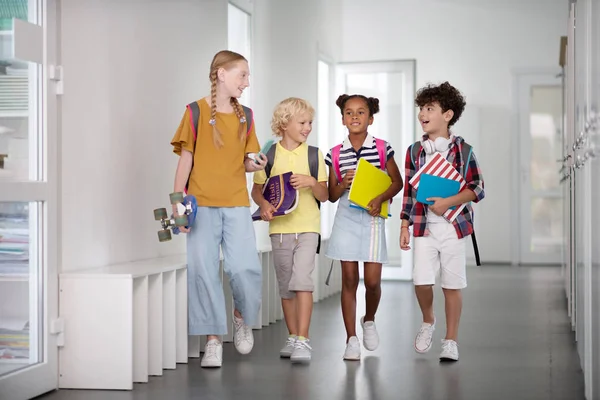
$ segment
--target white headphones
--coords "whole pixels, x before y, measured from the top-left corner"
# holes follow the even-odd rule
[[[436,152],[444,152],[450,148],[452,142],[452,138],[437,137],[434,141],[428,139],[423,141],[422,142],[422,146],[426,153],[427,154],[433,154]]]

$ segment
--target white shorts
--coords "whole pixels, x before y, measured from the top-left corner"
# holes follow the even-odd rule
[[[428,224],[429,235],[421,237],[414,238],[414,255],[413,282],[415,286],[424,285],[434,285],[438,275],[440,275],[441,287],[447,289],[462,289],[467,286],[466,275],[466,238],[458,239],[456,231],[452,224],[443,222]]]

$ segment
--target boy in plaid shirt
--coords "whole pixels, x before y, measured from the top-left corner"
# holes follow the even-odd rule
[[[447,82],[437,86],[430,85],[418,90],[414,104],[420,108],[419,118],[424,134],[421,140],[408,148],[405,161],[405,182],[409,182],[419,169],[437,153],[444,157],[461,173],[466,169],[464,189],[456,195],[446,198],[427,198],[434,204],[428,205],[416,201],[416,191],[409,183],[405,186],[401,216],[402,222],[400,240],[401,250],[409,250],[410,237],[409,226],[413,226],[414,246],[414,256],[413,279],[417,299],[423,315],[423,322],[414,342],[415,350],[419,353],[424,353],[430,350],[436,321],[433,309],[433,287],[438,273],[445,298],[446,308],[446,335],[442,342],[441,360],[458,361],[457,335],[462,305],[461,289],[466,288],[466,238],[473,233],[473,210],[469,202],[478,202],[484,198],[484,185],[482,173],[474,153],[470,153],[470,157],[463,159],[463,145],[468,146],[462,137],[453,135],[449,128],[457,122],[464,110],[466,104],[461,93]],[[451,223],[442,216],[449,208],[467,203],[460,213]]]

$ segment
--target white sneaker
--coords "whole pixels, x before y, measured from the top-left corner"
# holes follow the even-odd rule
[[[311,353],[312,349],[309,343],[309,339],[305,339],[303,340],[296,340],[293,352],[290,358],[292,363],[310,363],[311,359]]]
[[[419,353],[426,353],[431,349],[432,345],[433,333],[435,329],[435,319],[433,324],[423,322],[419,331],[416,336],[414,344],[415,351]]]
[[[289,336],[286,341],[285,345],[284,346],[280,351],[280,357],[283,358],[290,358],[294,350],[294,346],[296,341],[296,336]]]
[[[378,347],[379,343],[379,338],[377,330],[374,321],[370,321],[364,322],[364,317],[362,317],[360,322],[363,330],[363,343],[364,347],[368,350],[373,351]]]
[[[357,337],[353,335],[349,340],[346,347],[344,355],[344,360],[349,360],[356,361],[360,360],[360,354],[361,350],[360,347],[360,343]]]
[[[201,361],[201,367],[206,368],[218,368],[222,366],[222,354],[223,350],[222,343],[216,339],[212,339],[206,343],[205,348],[204,355]]]
[[[251,327],[245,324],[243,319],[237,317],[235,315],[233,319],[234,323],[234,344],[237,351],[241,354],[246,354],[250,353],[253,347],[254,343],[253,333]]]
[[[452,340],[442,339],[442,351],[440,355],[440,361],[458,361],[459,357],[458,350],[458,346],[456,341]]]

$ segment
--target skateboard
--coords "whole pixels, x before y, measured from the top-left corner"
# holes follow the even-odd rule
[[[182,205],[185,211],[176,217],[173,214],[169,217],[165,208],[159,208],[154,210],[154,217],[156,221],[160,221],[162,229],[158,233],[158,237],[160,242],[172,240],[171,231],[177,236],[180,232],[180,227],[188,228],[194,224],[197,211],[197,201],[194,195],[190,195],[184,196],[183,192],[176,192],[169,195],[171,205],[177,205],[179,209]]]

